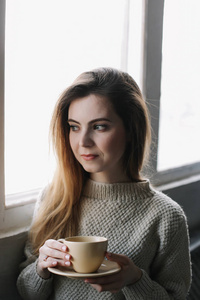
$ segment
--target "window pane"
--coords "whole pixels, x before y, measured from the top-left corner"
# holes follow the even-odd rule
[[[48,138],[48,129],[53,108],[59,95],[74,78],[82,72],[96,67],[109,66],[121,69],[121,62],[124,28],[125,0],[103,0],[99,1],[87,0],[76,0],[72,1],[60,0],[56,1],[48,0],[6,0],[6,46],[5,79],[5,166],[6,194],[16,193],[44,186],[51,177],[54,161],[49,153]],[[132,75],[139,78],[138,70]]]
[[[199,40],[200,34],[200,20],[199,16],[200,4],[199,0],[176,0],[178,1],[169,0],[165,1],[163,39],[163,58],[161,90],[161,110],[160,121],[159,148],[158,171],[181,166],[200,161],[200,145],[199,141],[200,117],[200,91],[199,86],[200,54],[200,44]]]

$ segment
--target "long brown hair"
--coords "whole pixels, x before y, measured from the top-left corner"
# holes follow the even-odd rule
[[[131,181],[141,181],[141,170],[148,153],[151,137],[151,131],[147,107],[138,86],[131,76],[124,72],[110,68],[102,68],[82,73],[61,95],[56,104],[51,123],[51,132],[52,140],[57,159],[57,168],[52,182],[45,193],[38,212],[30,231],[30,236],[35,254],[45,241],[50,238],[57,239],[61,237],[70,236],[76,234],[78,225],[79,211],[79,202],[85,180],[88,176],[74,156],[69,143],[69,129],[67,123],[69,106],[73,100],[93,94],[105,97],[111,102],[116,112],[123,121],[129,137],[124,155],[124,170]]]

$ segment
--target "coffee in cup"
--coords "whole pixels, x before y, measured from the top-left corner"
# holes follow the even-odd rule
[[[72,236],[74,237],[69,237],[65,239],[59,239],[58,241],[62,242],[63,243],[68,247],[68,251],[67,251],[72,257],[71,261],[74,270],[79,273],[91,273],[97,271],[97,270],[100,266],[105,256],[105,252],[107,251],[108,240],[104,237],[94,236]]]

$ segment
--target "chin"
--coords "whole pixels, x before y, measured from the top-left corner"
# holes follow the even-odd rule
[[[92,169],[90,168],[84,168],[85,171],[92,174],[101,172],[102,171]]]
[[[97,173],[102,172],[102,169],[93,167],[85,166],[82,165],[83,168],[86,172],[91,173]]]

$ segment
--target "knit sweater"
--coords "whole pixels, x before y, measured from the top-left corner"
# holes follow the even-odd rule
[[[23,299],[28,300],[62,300],[66,299],[75,300],[117,299],[120,300],[125,299],[130,300],[134,299],[141,300],[146,299],[150,300],[185,299],[190,285],[191,274],[187,224],[185,214],[179,205],[164,194],[153,189],[148,180],[138,183],[116,183],[112,184],[98,183],[91,180],[88,180],[84,189],[80,203],[80,207],[81,215],[79,224],[78,235],[91,235],[104,236],[108,238],[108,251],[120,254],[124,254],[133,260],[136,265],[142,270],[142,276],[140,280],[132,285],[126,286],[117,293],[113,294],[109,292],[98,292],[89,284],[80,279],[72,279],[67,277],[52,274],[50,278],[44,281],[36,272],[37,258],[32,256],[28,248],[26,247],[27,260],[25,263],[25,267],[19,275],[17,283],[18,289]]]

